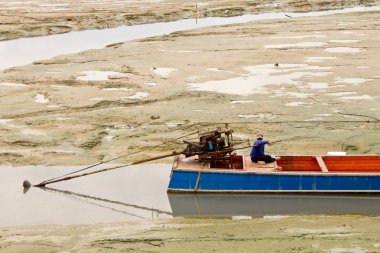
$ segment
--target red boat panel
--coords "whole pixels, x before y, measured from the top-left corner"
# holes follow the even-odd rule
[[[327,156],[323,158],[325,163],[329,171],[334,172],[380,172],[380,156],[349,156],[341,157]]]
[[[281,160],[277,161],[278,166],[282,167],[282,171],[311,171],[316,172],[321,171],[321,168],[320,168],[316,159],[314,156],[281,156]]]
[[[367,156],[360,156],[321,156],[322,161],[329,172],[342,172],[359,173],[376,172],[380,172],[380,156],[371,155]],[[282,171],[318,171],[323,170],[317,160],[317,156],[284,156],[276,163],[282,167]]]

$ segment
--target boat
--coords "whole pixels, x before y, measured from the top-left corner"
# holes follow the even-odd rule
[[[199,142],[184,141],[187,145],[186,149],[179,155],[175,157],[171,172],[170,179],[167,192],[195,193],[319,193],[380,193],[380,155],[282,155],[280,160],[265,164],[253,163],[249,155],[236,155],[236,150],[233,146],[233,131],[226,126],[226,130],[219,129],[199,134]]]

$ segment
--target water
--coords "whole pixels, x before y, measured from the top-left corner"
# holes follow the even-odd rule
[[[25,179],[35,185],[47,179],[65,174],[78,169],[78,167],[44,167],[40,166],[34,167],[29,166],[23,167],[0,167],[0,176],[1,180],[0,189],[1,194],[0,203],[1,214],[0,219],[0,227],[20,225],[51,224],[87,224],[105,222],[131,221],[147,219],[154,219],[171,217],[171,210],[166,191],[170,173],[171,164],[156,164],[152,165],[139,165],[127,167],[107,172],[48,185],[47,189],[32,187],[24,194],[22,184]]]
[[[215,17],[198,19],[197,23],[194,19],[188,19],[171,22],[167,22],[129,26],[122,26],[114,28],[99,30],[91,30],[54,35],[30,38],[25,38],[14,40],[0,42],[0,70],[22,65],[29,64],[35,61],[51,58],[62,54],[77,53],[85,50],[102,48],[109,44],[131,40],[167,34],[177,31],[186,30],[216,25],[223,25],[237,23],[243,23],[252,21],[274,19],[285,19],[291,17],[320,16],[333,14],[355,12],[373,11],[380,10],[380,6],[362,7],[349,8],[338,10],[298,13],[276,13],[252,14],[225,18]]]
[[[261,64],[263,65],[245,66],[244,70],[249,73],[240,76],[224,80],[210,81],[202,83],[188,83],[189,90],[208,91],[244,96],[251,94],[259,93],[264,94],[268,93],[267,85],[276,85],[287,84],[300,85],[300,81],[297,79],[307,76],[325,76],[330,74],[333,72],[322,71],[331,69],[328,67],[322,67],[305,64],[281,64],[279,68],[271,64]],[[296,95],[306,97],[309,95],[297,93]]]
[[[342,214],[380,215],[380,195],[337,196],[325,195],[305,195],[287,194],[283,195],[259,194],[167,194],[166,190],[169,182],[171,164],[148,164],[132,166],[49,185],[45,188],[32,187],[24,194],[22,184],[25,179],[33,184],[74,171],[82,167],[44,167],[40,166],[12,167],[0,167],[0,177],[2,181],[0,185],[1,196],[0,201],[1,214],[0,219],[0,227],[23,225],[54,224],[87,224],[146,220],[176,217],[223,217],[232,218],[237,216],[260,217],[269,215]]]
[[[238,216],[261,217],[271,215],[277,216],[284,215],[306,215],[310,214],[317,215],[333,215],[352,214],[380,216],[380,195],[331,195],[283,194],[237,194],[233,195],[229,194],[170,194],[169,198],[172,210],[174,216],[203,217],[231,217]]]

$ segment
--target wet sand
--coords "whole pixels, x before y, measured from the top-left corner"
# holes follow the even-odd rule
[[[328,151],[345,151],[351,154],[379,153],[379,110],[378,85],[380,77],[378,70],[380,12],[342,14],[322,17],[291,18],[205,28],[111,45],[103,49],[62,56],[2,71],[0,78],[0,164],[5,165],[86,165],[139,150],[148,152],[119,161],[120,163],[182,149],[184,144],[173,139],[195,131],[212,129],[229,121],[237,139],[252,140],[258,131],[264,132],[268,139],[279,142],[269,148],[268,152],[279,154],[324,154]],[[220,219],[176,219],[128,223],[64,226],[53,225],[0,228],[0,252],[73,252],[142,251],[169,252],[202,252],[206,251],[229,252],[379,252],[378,217],[346,216],[294,216],[281,219],[271,218],[255,218],[251,220],[235,221]],[[133,24],[200,16],[232,15],[265,11],[303,11],[341,8],[343,2],[347,6],[357,5],[358,1],[311,1],[284,1],[283,3],[264,0],[260,6],[244,1],[238,4],[227,1],[206,1],[198,6],[199,14],[193,4],[177,1],[146,2],[140,4],[143,8],[131,8],[139,4],[131,2],[121,7],[116,3],[96,6],[88,2],[68,2],[64,5],[38,6],[37,1],[29,1],[32,6],[24,5],[19,8],[1,8],[1,39],[6,39],[60,33],[75,30],[110,27],[122,24]],[[379,1],[360,1],[367,5],[377,5]],[[164,146],[151,147],[164,142]]]

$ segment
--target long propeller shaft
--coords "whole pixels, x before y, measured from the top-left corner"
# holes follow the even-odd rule
[[[129,164],[121,165],[108,168],[106,168],[94,171],[66,177],[55,180],[48,181],[44,181],[38,184],[32,186],[39,187],[44,187],[48,184],[56,183],[58,182],[70,180],[76,178],[90,175],[108,171],[113,170],[120,168],[129,166],[143,163],[160,159],[178,155],[183,153],[181,152],[177,152],[175,151],[170,154],[163,155],[145,159],[141,160],[135,161]]]

